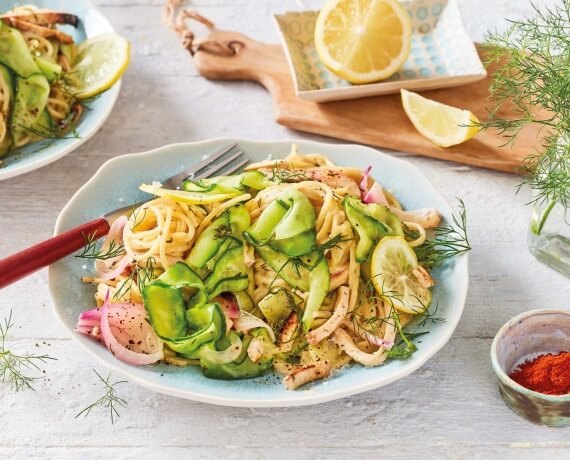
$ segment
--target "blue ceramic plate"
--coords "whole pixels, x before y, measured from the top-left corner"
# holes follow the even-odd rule
[[[92,266],[85,267],[85,261],[70,256],[51,266],[49,273],[49,285],[56,313],[76,342],[109,369],[154,391],[189,399],[221,405],[255,407],[307,405],[336,399],[380,387],[400,379],[416,370],[438,351],[450,338],[462,314],[468,286],[468,257],[456,259],[442,269],[435,271],[436,284],[432,301],[439,304],[437,315],[445,317],[447,321],[428,325],[430,333],[419,339],[418,349],[409,360],[393,361],[379,367],[371,368],[353,365],[335,373],[331,378],[302,388],[296,391],[287,391],[278,376],[270,375],[255,379],[231,381],[210,380],[204,377],[198,367],[180,368],[163,365],[136,367],[120,362],[100,344],[73,331],[80,311],[94,307],[94,287],[81,282],[79,277],[93,274]],[[93,177],[74,196],[60,214],[55,229],[56,234],[119,207],[149,197],[137,189],[140,184],[164,179],[200,160],[204,154],[211,153],[226,145],[236,142],[253,161],[284,157],[290,152],[292,141],[258,142],[230,139],[218,139],[202,142],[171,145],[147,152],[117,157],[105,163]],[[318,153],[327,155],[335,164],[365,168],[370,163],[373,167],[373,176],[394,193],[406,209],[436,207],[448,221],[452,212],[449,205],[417,168],[408,163],[366,147],[355,145],[337,145],[295,140],[301,153]]]
[[[3,165],[0,169],[0,180],[7,179],[40,168],[61,158],[80,146],[99,130],[110,114],[119,95],[120,81],[111,88],[89,103],[90,110],[85,111],[77,128],[78,137],[74,137],[36,142],[10,153],[5,157],[1,158]],[[80,26],[76,29],[70,26],[59,26],[60,29],[73,36],[75,42],[79,43],[89,37],[114,31],[108,20],[87,0],[25,0],[18,4],[34,4],[41,8],[76,14],[80,19]],[[14,7],[15,2],[8,0],[0,0],[0,12],[6,11]]]

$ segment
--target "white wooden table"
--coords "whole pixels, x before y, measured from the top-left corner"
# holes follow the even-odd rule
[[[91,369],[105,370],[73,343],[52,312],[45,269],[0,292],[0,319],[13,309],[16,323],[12,346],[24,350],[48,353],[59,360],[46,366],[45,378],[37,382],[35,392],[12,393],[6,385],[0,385],[0,458],[134,458],[322,458],[570,458],[570,430],[536,426],[515,416],[501,401],[489,360],[489,348],[494,334],[505,321],[524,310],[540,307],[569,308],[570,281],[537,262],[526,249],[526,231],[529,211],[525,204],[526,192],[515,196],[517,177],[410,156],[406,159],[420,167],[447,199],[461,195],[467,204],[472,247],[470,289],[464,315],[452,339],[432,360],[415,373],[390,386],[339,401],[311,407],[284,409],[241,409],[210,406],[156,394],[132,384],[122,385],[120,394],[130,402],[113,427],[106,413],[94,412],[88,418],[74,419],[75,415],[102,392]],[[102,130],[84,146],[58,162],[32,173],[0,183],[0,258],[50,236],[58,213],[75,191],[108,159],[119,154],[146,150],[169,143],[230,136],[264,140],[307,137],[273,123],[270,97],[256,84],[210,82],[198,76],[188,55],[181,48],[176,37],[161,23],[161,0],[98,0],[98,5],[120,32],[133,43],[132,59],[117,106]],[[283,0],[195,0],[194,7],[222,27],[241,31],[260,40],[277,41],[277,35],[269,18],[271,13],[320,5],[321,1]],[[461,0],[465,22],[473,38],[480,40],[488,27],[505,28],[504,17],[518,17],[531,11],[527,0]]]

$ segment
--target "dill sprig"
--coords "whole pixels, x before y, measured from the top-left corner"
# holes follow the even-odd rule
[[[299,182],[307,180],[311,180],[310,179],[303,170],[298,170],[294,169],[291,164],[291,168],[287,168],[282,165],[277,163],[271,168],[271,172],[268,176],[269,180],[278,184],[290,182]]]
[[[434,236],[426,241],[415,249],[416,254],[419,262],[423,265],[430,268],[434,267],[446,260],[472,250],[467,235],[467,222],[466,209],[463,201],[458,198],[460,211],[458,216],[453,213],[452,220],[452,224],[433,228]]]
[[[97,242],[98,238],[95,232],[90,234],[83,234],[85,245],[81,253],[74,256],[78,258],[101,260],[105,260],[117,257],[126,253],[123,243],[118,243],[113,240],[111,240],[108,248],[104,251],[97,248]]]
[[[401,325],[400,315],[395,306],[396,302],[402,302],[395,292],[383,289],[383,295],[378,294],[371,280],[369,280],[363,283],[362,294],[360,304],[364,302],[374,302],[379,300],[387,302],[390,306],[390,310],[385,317],[374,316],[368,317],[356,311],[350,312],[350,318],[352,321],[355,329],[365,333],[364,336],[368,333],[374,333],[374,329],[378,329],[385,323],[394,323],[398,333],[398,339],[392,348],[388,351],[388,357],[394,359],[407,359],[417,350],[417,346],[413,342],[416,338],[429,333],[429,331],[410,332]],[[407,328],[414,326],[416,330],[425,326],[429,323],[439,323],[447,321],[445,317],[436,316],[438,303],[431,312],[429,307],[416,297],[418,302],[417,313],[413,322],[405,327]]]
[[[19,126],[26,131],[34,135],[43,139],[47,139],[56,140],[62,139],[81,138],[80,134],[74,129],[70,131],[70,134],[65,134],[59,128],[49,127],[39,124],[35,125],[37,126],[32,127],[28,126],[20,125]]]
[[[90,404],[78,413],[75,417],[76,418],[82,415],[86,417],[90,414],[93,409],[98,408],[108,409],[110,414],[111,422],[113,425],[115,416],[120,417],[118,410],[119,407],[127,407],[127,401],[117,396],[115,386],[126,383],[128,381],[123,380],[110,383],[111,373],[104,379],[94,368],[93,371],[96,374],[103,386],[104,394],[94,402]]]
[[[113,300],[120,300],[131,288],[135,281],[140,292],[142,292],[145,286],[149,284],[155,277],[155,259],[151,256],[145,262],[144,266],[135,265],[127,278],[119,284],[113,296]]]
[[[416,324],[416,328],[420,328],[426,326],[428,322],[433,324],[438,323],[445,322],[446,318],[444,317],[436,316],[439,307],[439,303],[435,303],[435,307],[431,312],[429,307],[425,308],[418,316],[421,320]]]
[[[400,339],[400,343],[394,345],[388,352],[388,357],[392,359],[407,359],[417,350],[417,346],[413,343],[412,339],[407,337],[403,330],[400,320],[399,315],[394,311],[392,317],[396,326]]]
[[[489,32],[485,38],[486,64],[496,63],[498,67],[494,74],[490,89],[490,98],[495,107],[489,112],[489,119],[479,125],[484,129],[495,128],[506,138],[506,144],[514,142],[521,129],[529,124],[538,124],[543,128],[542,151],[527,158],[523,167],[526,176],[520,186],[527,184],[536,193],[529,204],[548,202],[559,202],[566,208],[570,208],[570,148],[568,135],[570,131],[570,80],[569,73],[570,63],[570,0],[562,0],[561,4],[551,8],[540,8],[532,4],[536,16],[513,22],[505,33]],[[501,110],[505,104],[512,104],[514,115],[511,119],[503,119]]]
[[[0,323],[0,381],[3,383],[9,383],[11,389],[17,392],[26,389],[34,390],[33,386],[33,382],[41,378],[40,376],[27,375],[27,371],[42,371],[41,364],[45,364],[49,360],[57,360],[47,355],[39,355],[27,354],[21,355],[13,352],[7,348],[7,338],[9,330],[13,327],[12,316],[11,310],[9,316],[4,319],[4,324]]]

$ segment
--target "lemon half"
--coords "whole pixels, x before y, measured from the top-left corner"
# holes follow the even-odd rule
[[[353,83],[370,83],[388,78],[401,68],[410,53],[412,28],[410,18],[405,9],[395,0],[330,0],[320,12],[315,25],[315,46],[321,60],[332,72]]]

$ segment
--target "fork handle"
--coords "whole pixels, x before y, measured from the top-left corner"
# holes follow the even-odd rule
[[[109,232],[110,226],[106,219],[101,217],[73,228],[65,232],[22,251],[0,260],[0,289],[1,289],[38,270],[49,265],[82,248],[85,244],[85,237],[88,235],[96,238],[100,238],[104,236]]]

